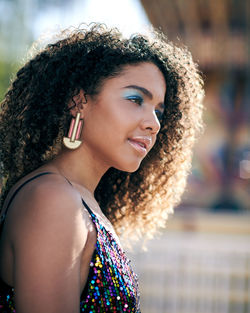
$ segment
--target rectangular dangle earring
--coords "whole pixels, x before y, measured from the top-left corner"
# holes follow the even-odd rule
[[[68,137],[63,137],[63,142],[65,146],[66,147],[70,149],[76,149],[81,145],[82,141],[78,139],[80,138],[83,124],[83,119],[80,119],[80,114],[78,111],[75,118],[72,118],[68,134]]]

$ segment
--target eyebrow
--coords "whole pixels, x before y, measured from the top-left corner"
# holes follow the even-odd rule
[[[144,94],[149,98],[152,100],[153,96],[151,92],[148,90],[142,87],[135,85],[130,85],[123,88],[131,88],[136,89],[140,91]]]

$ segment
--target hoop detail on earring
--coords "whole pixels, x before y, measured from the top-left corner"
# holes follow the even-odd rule
[[[72,118],[68,134],[68,137],[63,137],[63,142],[66,147],[70,149],[75,149],[79,147],[81,145],[82,141],[78,139],[80,138],[83,124],[83,120],[81,119],[80,118],[80,113],[78,112],[76,116],[76,118]]]

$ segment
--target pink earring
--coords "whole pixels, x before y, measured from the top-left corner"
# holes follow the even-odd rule
[[[63,142],[66,147],[70,149],[76,149],[81,145],[82,141],[78,139],[80,138],[83,124],[83,120],[81,118],[80,120],[80,115],[79,111],[76,115],[76,118],[72,118],[68,134],[68,137],[63,137]]]

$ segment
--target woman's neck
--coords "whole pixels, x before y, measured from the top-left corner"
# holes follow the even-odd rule
[[[93,195],[96,188],[101,178],[108,169],[109,167],[99,163],[87,153],[84,153],[82,150],[78,149],[76,150],[65,150],[52,160],[45,164],[44,167],[48,170],[55,171],[64,176],[72,183],[76,184],[88,190]]]

